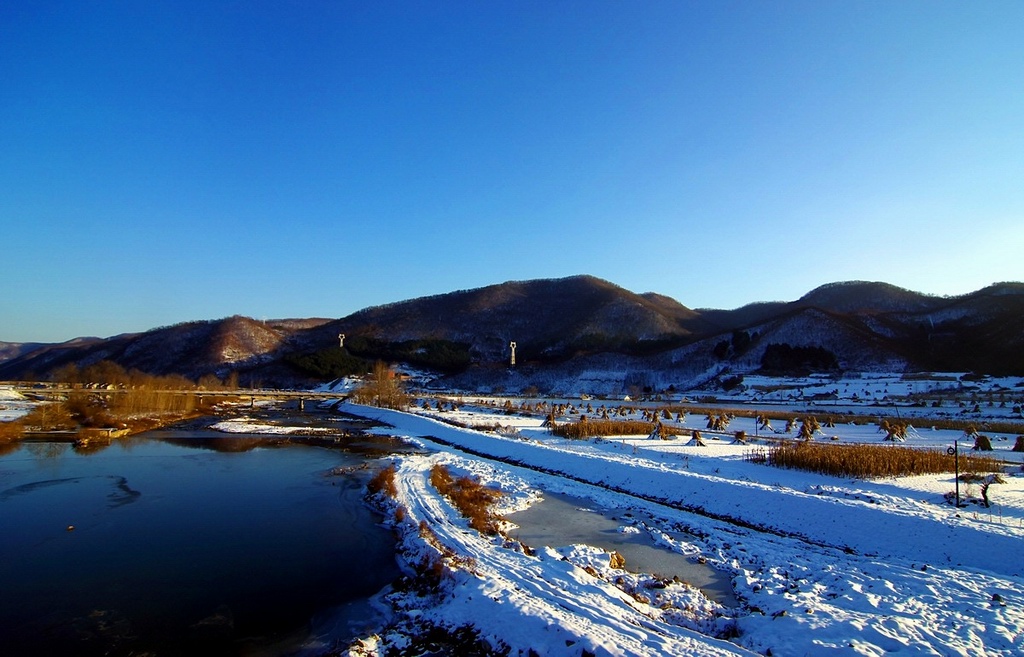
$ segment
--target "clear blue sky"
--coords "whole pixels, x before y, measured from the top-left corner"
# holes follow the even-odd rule
[[[513,280],[592,274],[637,292],[657,291],[692,307],[734,308],[758,300],[793,300],[822,283],[844,280],[880,280],[930,294],[955,295],[1024,275],[1024,2],[721,2],[440,2],[11,0],[0,4],[0,341],[60,341],[83,335],[107,336],[191,320],[242,314],[258,318],[340,317],[367,306]]]

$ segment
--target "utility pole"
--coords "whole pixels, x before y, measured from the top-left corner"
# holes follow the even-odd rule
[[[955,439],[953,448],[947,449],[947,454],[954,456],[955,474],[955,489],[956,507],[959,509],[961,505],[959,485],[959,458],[958,443]]]

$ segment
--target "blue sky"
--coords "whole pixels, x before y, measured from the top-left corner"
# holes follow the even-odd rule
[[[1024,276],[1024,2],[617,2],[39,1],[17,0],[0,4],[0,282],[0,341],[60,341],[83,335],[107,336],[186,321],[241,314],[258,318],[340,317],[367,306],[513,280],[592,274],[637,292],[657,291],[692,307],[734,308],[753,301],[795,299],[824,282],[877,279],[930,294],[953,295]]]

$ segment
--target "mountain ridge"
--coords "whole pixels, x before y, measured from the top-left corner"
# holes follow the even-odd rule
[[[262,321],[239,316],[191,322],[105,339],[80,339],[56,345],[8,346],[1,342],[0,378],[47,378],[64,366],[86,367],[103,359],[153,374],[178,374],[193,378],[239,372],[256,381],[302,386],[339,370],[332,363],[344,355],[349,364],[378,357],[433,368],[453,382],[509,380],[510,343],[517,342],[517,371],[512,378],[526,386],[557,379],[558,371],[577,369],[588,362],[635,373],[660,372],[663,380],[763,369],[766,359],[776,364],[781,344],[804,360],[789,365],[832,363],[843,369],[945,370],[1024,375],[1024,283],[1002,282],[956,297],[931,296],[881,282],[849,281],[825,284],[790,302],[757,302],[733,310],[691,309],[671,297],[654,292],[638,294],[592,275],[513,281],[369,307],[338,319],[317,318]],[[806,360],[815,348],[829,358]],[[346,334],[346,349],[340,349],[339,334]]]

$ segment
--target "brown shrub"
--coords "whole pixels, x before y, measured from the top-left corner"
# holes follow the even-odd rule
[[[74,420],[83,427],[90,428],[120,428],[120,423],[109,411],[103,397],[76,392],[70,395],[65,405]]]
[[[396,470],[393,463],[388,466],[380,469],[367,483],[367,490],[370,495],[381,493],[392,499],[397,498],[397,488],[395,482],[395,474]]]

